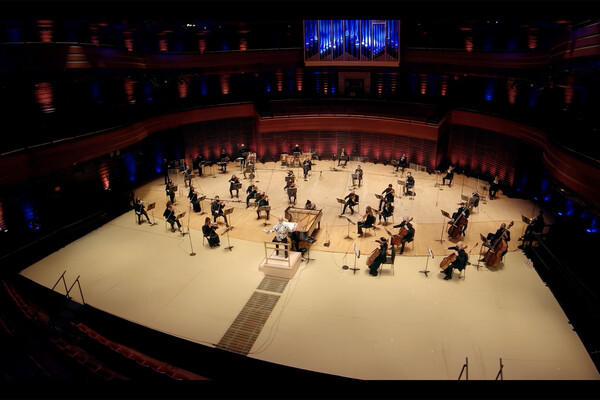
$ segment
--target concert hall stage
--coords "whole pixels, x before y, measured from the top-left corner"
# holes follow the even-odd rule
[[[270,220],[257,219],[255,207],[245,208],[245,189],[251,180],[243,178],[239,198],[230,199],[228,180],[233,172],[241,177],[239,163],[230,162],[227,174],[215,174],[193,179],[192,183],[206,198],[201,206],[206,215],[191,212],[182,176],[172,176],[179,187],[175,209],[188,212],[182,220],[185,235],[169,230],[162,217],[166,199],[162,177],[138,188],[135,194],[148,203],[158,203],[149,218],[158,224],[138,224],[131,210],[22,271],[20,275],[51,289],[64,271],[67,285],[78,277],[86,304],[141,325],[205,346],[221,348],[252,358],[323,373],[364,380],[464,380],[467,367],[469,380],[494,380],[500,377],[505,380],[598,380],[600,376],[589,355],[555,298],[517,245],[524,228],[521,215],[532,217],[539,210],[529,201],[507,197],[501,191],[498,199],[482,201],[471,217],[464,242],[472,256],[464,275],[445,282],[438,266],[455,241],[447,238],[447,220],[440,211],[455,212],[462,195],[469,195],[476,186],[482,192],[487,183],[456,173],[452,187],[440,187],[441,175],[412,169],[416,181],[414,198],[400,195],[395,200],[395,224],[405,215],[412,217],[417,237],[395,261],[394,274],[386,267],[378,277],[369,276],[365,261],[376,246],[375,239],[398,231],[391,226],[378,225],[374,235],[358,238],[355,225],[340,217],[341,208],[336,199],[348,195],[357,161],[350,161],[345,169],[336,166],[334,161],[316,160],[307,182],[302,179],[302,169],[294,168],[298,189],[298,207],[302,207],[308,197],[323,211],[319,229],[312,233],[316,241],[291,279],[267,276],[258,268],[265,255],[265,242],[270,242],[274,234],[265,233],[289,205],[284,189],[287,169],[272,161],[257,165],[254,183],[269,195],[272,206]],[[359,220],[367,205],[378,208],[377,197],[391,182],[399,195],[401,191],[397,181],[403,179],[391,166],[363,162],[364,177],[360,187],[354,188],[361,199],[355,215],[345,214],[353,221]],[[495,269],[479,263],[482,236],[513,220],[512,237],[504,263]],[[233,208],[228,221],[233,228],[221,236],[221,246],[211,249],[202,238],[201,229],[205,216],[210,216],[209,199],[217,195],[226,202],[225,208]],[[81,302],[79,291],[72,291],[73,301]],[[220,218],[218,233],[223,233],[226,224]]]

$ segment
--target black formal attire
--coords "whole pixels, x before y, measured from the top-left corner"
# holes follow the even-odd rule
[[[175,229],[174,225],[177,224],[179,230],[181,230],[181,224],[177,218],[176,219],[175,211],[171,210],[167,207],[163,213],[163,215],[166,220],[171,226],[172,232],[173,230],[174,233]]]
[[[340,166],[341,161],[344,161],[344,166],[347,165],[348,160],[349,158],[345,151],[341,151],[338,160],[338,164],[336,165]]]
[[[269,202],[266,198],[266,196],[262,196],[258,201],[257,208],[257,219],[260,219],[260,207],[262,207],[269,206]],[[266,219],[269,220],[270,216],[270,210],[266,210]]]
[[[442,180],[442,185],[445,185],[446,180],[448,180],[449,181],[448,186],[450,187],[452,183],[454,175],[454,173],[452,169],[449,169],[446,173],[446,174]]]
[[[447,249],[454,250],[458,250],[458,253],[454,262],[451,263],[446,269],[440,272],[445,274],[444,280],[448,280],[452,278],[453,269],[458,269],[456,270],[462,271],[466,267],[468,260],[468,256],[466,252],[462,249],[459,250],[454,246]]]
[[[380,245],[379,250],[379,254],[375,259],[368,267],[370,271],[370,275],[375,276],[377,276],[377,272],[381,264],[386,261],[387,256],[387,252],[388,246],[387,242],[381,242]]]
[[[257,193],[257,189],[252,185],[250,187],[249,185],[246,191],[247,195],[246,200],[246,208],[250,207],[249,206],[249,202],[251,199],[255,199]]]
[[[396,166],[395,170],[398,171],[399,168],[401,168],[403,173],[404,171],[404,170],[408,165],[406,157],[401,157]]]
[[[292,151],[292,154],[297,155],[294,153],[302,153],[301,148],[300,150],[299,146],[295,146]]]
[[[510,242],[510,230],[509,230],[505,228],[499,228],[494,234],[490,233],[488,233],[487,238],[490,246],[494,246],[500,239],[503,233],[504,233],[504,238],[507,243]],[[508,245],[507,248],[500,255],[500,259],[502,260],[504,256],[508,251]]]
[[[306,180],[308,176],[308,174],[311,169],[311,161],[309,160],[305,160],[302,162],[302,166],[304,175],[304,179]]]
[[[175,185],[172,183],[167,183],[166,187],[165,188],[167,194],[170,199],[171,203],[175,203]]]
[[[359,221],[360,222],[357,222],[358,233],[359,235],[363,235],[363,233],[362,229],[364,228],[368,228],[373,227],[374,224],[376,220],[374,215],[370,214],[368,214],[363,222]]]
[[[198,198],[198,194],[194,192],[191,192],[190,197],[190,201],[192,205],[193,211],[196,213],[201,212],[201,208],[200,203]]]
[[[358,167],[355,171],[355,173],[357,177],[358,182],[358,186],[360,187],[362,183],[363,174],[363,170],[359,168]]]
[[[545,226],[545,222],[543,216],[544,215],[538,215],[526,228],[523,237],[524,244],[527,242],[532,242],[535,238],[535,234],[542,233]]]
[[[351,215],[354,214],[354,209],[353,207],[357,204],[358,200],[358,196],[356,195],[349,194],[343,199],[346,199],[346,204],[345,202],[342,212],[343,215],[345,212],[347,207],[350,208],[351,214]]]
[[[414,240],[415,230],[413,226],[410,222],[406,221],[402,221],[400,224],[392,226],[394,227],[392,228],[402,228],[406,226],[408,230],[404,237],[402,239],[401,243],[400,254],[403,254],[403,252],[405,248],[406,243],[410,243]]]
[[[168,169],[169,165],[167,161],[165,160],[164,160],[161,165],[161,170],[163,174],[165,182],[165,186],[167,184],[169,180],[169,176]]]
[[[378,209],[381,210],[383,205],[386,201],[390,203],[394,203],[394,195],[392,192],[393,188],[392,187],[388,187],[382,191],[383,199],[380,200],[379,204]]]
[[[382,217],[386,223],[387,225],[387,219],[393,215],[394,207],[393,203],[389,202],[386,201],[382,209],[379,214],[379,220],[381,221]]]
[[[452,214],[452,219],[447,223],[449,224],[453,224],[461,214],[462,212],[465,218],[468,218],[470,214],[469,208],[465,206],[462,206],[457,209],[457,211]],[[463,226],[462,231],[462,235],[465,236],[467,226],[466,222]]]
[[[495,180],[490,184],[488,192],[489,194],[489,198],[492,199],[496,198],[497,193],[499,189],[499,180]]]
[[[193,177],[192,170],[188,168],[184,172],[184,177],[185,187],[191,186],[191,181]]]
[[[240,198],[239,197],[239,188],[235,187],[240,183],[240,181],[238,177],[233,178],[233,177],[229,179],[230,185],[229,191],[232,199],[233,197],[233,190],[237,191],[236,192],[236,197]]]
[[[214,222],[216,222],[217,218],[221,215],[224,219],[227,227],[228,225],[227,217],[224,214],[223,207],[224,209],[224,204],[220,202],[218,203],[214,200],[211,204],[211,212],[213,216]]]
[[[216,228],[210,225],[203,225],[202,230],[204,236],[207,240],[211,248],[212,247],[219,246],[220,244],[220,238],[216,232]]]
[[[415,180],[413,176],[411,175],[409,176],[407,176],[405,184],[405,194],[406,194],[413,189],[415,184]]]
[[[144,204],[140,201],[135,203],[134,208],[137,216],[138,222],[138,224],[141,224],[142,220],[141,219],[142,216],[145,216],[149,224],[151,222],[145,208]]]
[[[246,161],[248,154],[251,151],[247,148],[245,147],[241,147],[239,151],[239,155],[238,158],[241,158],[240,162],[242,167],[244,167],[246,165]]]

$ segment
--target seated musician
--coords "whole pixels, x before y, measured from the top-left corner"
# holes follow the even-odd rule
[[[246,166],[243,171],[244,179],[247,179],[247,175],[245,174],[253,174],[255,171],[255,163],[248,160]]]
[[[276,234],[272,241],[278,243],[288,243],[288,234],[293,233],[289,226],[283,223],[283,217],[278,217],[278,223],[273,226],[270,230],[265,230],[266,233],[276,232]],[[279,255],[279,245],[276,245],[276,250],[277,248],[276,254]],[[285,254],[285,258],[288,258],[288,252],[286,247]]]
[[[300,155],[296,153],[300,153],[301,154],[302,152],[298,144],[296,144],[294,148],[292,150],[292,154],[296,155]]]
[[[193,188],[190,184],[190,192],[188,196],[191,204],[192,204],[193,210],[196,213],[201,212],[201,208],[198,193],[195,188]]]
[[[412,172],[407,172],[406,180],[404,188],[405,192],[405,195],[412,191],[412,188],[413,190],[415,184],[415,180],[411,173]]]
[[[379,222],[381,225],[381,220],[383,217],[385,225],[389,224],[388,223],[387,219],[393,215],[394,207],[393,203],[389,202],[386,200],[384,203],[383,207],[379,214]]]
[[[502,223],[500,227],[496,231],[495,233],[490,233],[486,236],[487,242],[482,244],[483,246],[491,248],[497,244],[499,240],[503,237],[507,244],[510,240],[510,230],[507,229],[506,223]],[[501,262],[508,249],[508,245],[505,250],[500,254],[500,258]]]
[[[223,217],[227,227],[229,227],[228,221],[226,215],[224,215],[224,203],[220,200],[219,196],[216,196],[211,204],[211,212],[213,216],[214,222],[216,223],[219,216]]]
[[[464,215],[465,218],[468,218],[470,214],[468,207],[467,207],[465,202],[460,202],[460,206],[457,210],[457,211],[452,214],[452,219],[448,221],[448,224],[454,224],[461,215]],[[463,236],[465,235],[467,224],[464,224],[461,232]]]
[[[186,168],[183,172],[184,178],[185,187],[191,186],[191,181],[193,177],[192,171],[190,168]]]
[[[311,161],[310,159],[305,159],[302,163],[302,167],[304,175],[304,180],[307,180],[309,171],[310,171],[312,166]]]
[[[451,187],[454,175],[453,168],[452,166],[449,166],[448,171],[447,169],[446,174],[442,180],[442,186],[445,185],[446,180],[449,180],[448,187]]]
[[[312,202],[308,198],[305,204],[305,209],[310,210],[316,210],[316,204]]]
[[[455,261],[454,261],[445,269],[440,272],[445,274],[444,280],[450,280],[452,277],[453,269],[458,269],[456,270],[462,271],[466,267],[468,260],[468,256],[464,249],[464,245],[462,241],[459,241],[456,245],[448,248],[450,250],[454,250],[456,257]]]
[[[220,239],[216,231],[217,227],[218,229],[218,224],[211,224],[210,217],[206,217],[204,225],[202,227],[203,236],[206,238],[209,244],[210,248],[213,248],[220,245]]]
[[[248,154],[251,151],[244,145],[246,144],[241,144],[239,151],[239,155],[238,158],[241,158],[240,163],[241,163],[241,167],[243,167],[246,165],[246,161]]]
[[[468,203],[469,211],[472,212],[472,209],[478,207],[480,199],[480,196],[477,189],[475,189],[472,193],[470,199],[469,197]]]
[[[267,207],[266,211],[265,209],[266,215],[266,219],[269,220],[270,215],[270,211],[268,207],[266,206],[269,206],[269,199],[267,195],[262,191],[258,194],[258,197],[256,201],[257,203],[257,219],[260,219],[260,215],[261,207]]]
[[[354,208],[353,208],[358,202],[358,197],[355,192],[356,191],[351,191],[348,195],[343,198],[346,200],[341,215],[345,214],[346,208],[350,208],[351,214],[352,216],[354,213]]]
[[[134,209],[137,216],[139,226],[140,224],[141,226],[142,221],[141,217],[143,216],[147,219],[148,223],[152,223],[151,222],[148,215],[144,205],[145,203],[140,198],[136,198]]]
[[[402,154],[402,155],[397,164],[395,170],[397,173],[398,169],[401,169],[401,173],[403,173],[405,169],[408,165],[407,160],[405,154]]]
[[[166,185],[165,189],[168,197],[170,198],[170,202],[173,204],[176,204],[175,200],[176,184],[175,186],[171,179],[169,179],[167,184]]]
[[[382,263],[386,262],[388,245],[387,238],[383,237],[375,241],[380,244],[379,249],[379,254],[372,262],[368,267],[370,271],[369,270],[369,274],[373,276],[378,276],[378,270]]]
[[[246,200],[246,208],[249,208],[249,203],[251,199],[255,199],[256,201],[256,196],[258,192],[258,189],[256,185],[252,184],[253,185],[249,185],[246,191],[247,195]]]
[[[289,203],[291,203],[296,204],[297,188],[294,181],[290,180],[288,185],[283,189],[288,191],[287,192]]]
[[[369,206],[367,206],[365,212],[365,213],[362,218],[359,222],[357,222],[358,233],[358,237],[362,237],[363,233],[362,229],[365,228],[370,228],[374,226],[376,220],[372,208]]]
[[[394,202],[394,194],[395,192],[393,188],[391,183],[390,183],[387,188],[384,189],[381,194],[383,195],[383,199],[380,199],[378,210],[381,211],[381,209],[385,201],[392,203]]]
[[[193,164],[193,168],[194,170],[198,170],[198,176],[201,177],[203,176],[203,168],[204,160],[202,155],[200,154],[199,153],[195,159],[194,158]]]
[[[526,243],[530,243],[536,239],[535,234],[539,234],[542,233],[545,226],[544,211],[540,209],[538,216],[532,220],[526,228],[523,236],[519,238],[519,241],[523,241],[523,245],[517,246],[522,249]]]
[[[408,231],[402,238],[401,243],[400,254],[403,254],[405,248],[405,244],[414,241],[415,230],[408,216],[404,216],[403,221],[399,224],[393,226],[393,228],[400,228],[399,232],[401,232],[404,227],[406,227]]]
[[[359,164],[355,170],[355,173],[357,177],[358,182],[358,186],[360,187],[362,182],[363,175],[363,171],[360,165]]]
[[[498,176],[495,176],[494,180],[490,185],[488,191],[490,201],[491,200],[496,198],[500,185],[500,181]]]
[[[172,232],[175,232],[175,224],[177,224],[179,233],[180,232],[182,232],[181,228],[181,224],[177,218],[176,212],[175,210],[172,202],[168,201],[166,204],[166,208],[164,212],[163,211],[163,216],[167,222],[171,225],[171,228]]]
[[[338,164],[337,164],[339,167],[342,160],[344,162],[343,166],[346,166],[349,158],[345,150],[346,149],[342,147],[340,151],[340,154],[338,160]]]
[[[235,189],[236,193],[236,197],[240,198],[239,197],[239,189],[241,186],[241,184],[239,179],[234,173],[229,180],[230,186],[229,191],[232,199],[233,197],[233,192]]]

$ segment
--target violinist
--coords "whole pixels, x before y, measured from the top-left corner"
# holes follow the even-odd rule
[[[249,202],[251,199],[255,199],[256,201],[256,196],[258,192],[258,189],[256,185],[252,184],[253,185],[249,185],[246,191],[247,195],[246,200],[246,208],[249,208]]]
[[[480,196],[477,189],[476,189],[472,192],[471,196],[468,201],[468,207],[470,212],[472,212],[473,208],[477,208],[479,204],[480,198]]]
[[[398,234],[398,235],[402,235],[404,232],[403,238],[402,236],[401,243],[400,254],[402,254],[405,248],[405,244],[414,241],[415,230],[408,216],[404,216],[403,221],[399,224],[392,227],[395,228],[400,228]],[[404,231],[405,227],[407,230],[405,234]]]
[[[216,196],[211,204],[211,212],[213,216],[214,222],[216,223],[219,216],[223,217],[226,224],[226,227],[229,227],[228,221],[226,215],[224,215],[224,203],[220,200],[219,196]]]
[[[165,189],[166,193],[169,198],[171,203],[173,204],[177,203],[175,201],[175,193],[177,190],[177,186],[173,183],[171,179],[169,179],[166,185]]]
[[[384,203],[383,208],[380,212],[379,215],[379,224],[381,224],[381,219],[383,218],[386,226],[388,223],[387,219],[393,215],[394,207],[393,203],[386,200]]]
[[[407,172],[406,180],[404,188],[404,193],[405,195],[409,193],[413,189],[415,184],[415,180],[411,173],[412,172]]]
[[[257,219],[260,219],[260,215],[261,207],[266,207],[265,211],[266,213],[266,219],[269,220],[270,214],[269,199],[267,195],[266,195],[264,191],[262,191],[257,194]]]
[[[510,240],[510,230],[507,229],[506,223],[502,223],[495,233],[488,233],[486,238],[488,243],[484,243],[483,246],[492,248],[502,237],[505,240],[507,244]],[[508,249],[508,245],[500,255],[501,262]]]
[[[358,202],[358,197],[355,193],[355,191],[352,191],[344,198],[346,201],[343,208],[342,213],[340,216],[344,214],[346,210],[346,208],[350,208],[351,214],[352,216],[354,213],[354,208],[353,208]]]
[[[204,225],[202,227],[203,236],[206,238],[209,244],[210,248],[213,248],[220,245],[220,239],[216,231],[217,227],[218,229],[218,224],[211,224],[210,217],[206,217]]]
[[[183,171],[185,187],[191,186],[191,181],[193,177],[192,169],[188,168],[187,168]]]
[[[445,185],[445,181],[447,180],[449,181],[448,186],[450,188],[454,177],[453,167],[451,166],[449,166],[448,171],[447,169],[446,174],[442,180],[442,186]]]
[[[168,223],[170,223],[172,232],[175,232],[175,224],[177,224],[179,233],[180,232],[182,232],[181,228],[181,224],[177,218],[176,211],[174,207],[172,202],[168,201],[166,204],[166,208],[164,212],[163,211],[163,216]]]
[[[394,197],[395,191],[393,188],[391,183],[390,183],[387,188],[384,189],[381,194],[383,195],[383,199],[380,199],[378,210],[379,209],[380,212],[384,202],[394,203]]]
[[[296,204],[297,188],[295,184],[295,180],[292,172],[291,177],[291,179],[286,179],[286,185],[283,190],[287,190],[288,199],[290,204],[291,203]]]
[[[229,180],[230,186],[229,191],[232,199],[233,197],[233,192],[235,189],[236,193],[236,197],[240,198],[239,197],[239,189],[241,186],[241,184],[239,179],[234,173]]]
[[[192,205],[193,211],[196,213],[201,212],[201,208],[199,199],[198,194],[198,193],[190,184],[190,191],[189,196],[188,196]]]
[[[239,151],[239,153],[240,163],[242,168],[245,167],[246,163],[246,160],[250,151],[248,148],[246,148],[245,144],[241,144]]]
[[[445,274],[444,280],[449,280],[452,278],[453,268],[461,271],[467,266],[468,256],[464,249],[464,245],[462,241],[459,241],[456,245],[448,248],[450,250],[454,250],[454,260],[443,270],[440,272]]]
[[[355,170],[355,174],[357,178],[358,182],[358,186],[360,187],[362,182],[363,175],[363,171],[360,165],[359,164]]]
[[[377,276],[378,272],[377,272],[381,264],[386,261],[388,245],[387,238],[383,237],[375,241],[380,244],[378,251],[378,255],[371,263],[368,267],[370,271],[369,274],[373,276]]]
[[[465,235],[468,222],[468,218],[470,214],[469,210],[465,202],[461,202],[459,207],[456,212],[452,213],[452,219],[447,222],[455,227],[461,228],[457,235],[454,235],[450,232],[447,234],[454,237],[461,233],[464,237]]]
[[[374,226],[376,220],[372,209],[370,206],[367,206],[365,212],[365,213],[362,218],[359,222],[357,222],[358,233],[358,237],[362,237],[363,233],[362,229],[365,228],[370,228]]]
[[[136,201],[134,207],[135,212],[137,216],[139,226],[142,222],[142,217],[143,215],[147,219],[148,223],[152,223],[151,222],[144,205],[146,203],[139,198],[136,198]]]
[[[306,181],[308,177],[308,174],[311,169],[312,165],[311,160],[307,158],[302,163],[302,167],[304,176],[304,180]]]

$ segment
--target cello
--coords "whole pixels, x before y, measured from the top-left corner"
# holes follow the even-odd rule
[[[402,243],[403,238],[404,238],[409,231],[407,224],[411,222],[414,219],[411,217],[406,223],[403,227],[401,227],[398,233],[399,234],[392,235],[390,234],[391,238],[391,243],[395,246],[400,246]],[[387,232],[390,233],[389,231]]]
[[[453,251],[452,253],[445,257],[440,263],[440,267],[442,271],[446,270],[447,267],[456,260],[457,256]],[[463,249],[464,250],[469,246],[464,246]]]
[[[508,245],[505,238],[505,232],[513,226],[514,222],[512,220],[509,225],[505,229],[500,237],[490,244],[490,248],[489,249],[484,256],[484,261],[486,266],[493,267],[497,267],[501,260],[501,254],[507,249]]]
[[[448,236],[454,239],[458,238],[458,237],[467,226],[468,222],[467,216],[465,214],[466,207],[463,207],[463,209],[457,217],[453,221],[451,225],[448,229]]]
[[[374,249],[369,257],[366,262],[366,265],[369,266],[372,264],[379,255],[379,247]]]

